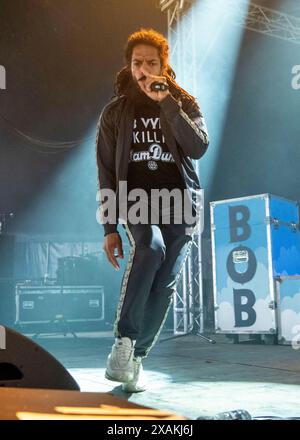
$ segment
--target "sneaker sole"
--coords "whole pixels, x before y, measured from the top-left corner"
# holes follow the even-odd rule
[[[125,392],[130,393],[138,393],[146,391],[146,387],[136,388],[132,387],[132,389],[129,385],[128,387],[127,384],[123,384],[122,386],[122,390]]]

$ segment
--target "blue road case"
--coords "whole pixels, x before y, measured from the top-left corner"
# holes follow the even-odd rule
[[[216,333],[254,333],[273,334],[277,333],[277,318],[276,309],[277,305],[274,281],[275,277],[291,275],[300,275],[300,248],[299,215],[298,203],[280,197],[267,194],[221,201],[211,202],[211,220],[215,316]]]

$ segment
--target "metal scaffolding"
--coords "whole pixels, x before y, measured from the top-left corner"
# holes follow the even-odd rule
[[[196,49],[196,44],[194,32],[196,17],[192,7],[196,0],[159,0],[159,6],[162,12],[167,12],[168,32],[168,37],[171,47],[170,58],[176,66],[176,73],[181,85],[188,84],[189,92],[195,96],[199,96],[198,83],[197,78],[199,74],[199,62]],[[174,296],[174,334],[181,335],[192,331],[202,333],[204,329],[204,315],[203,304],[201,234],[195,236],[190,245],[189,251],[181,271],[177,278],[176,289]],[[215,10],[222,9],[229,20],[228,22],[262,34],[287,41],[294,44],[300,44],[300,19],[284,13],[252,3],[247,0],[226,0],[226,10],[224,10],[224,0],[199,0],[209,8]],[[248,13],[245,17],[245,1],[248,5]],[[195,164],[199,175],[198,161]]]
[[[201,236],[200,231],[189,243],[185,260],[177,276],[176,283],[176,288],[173,300],[174,334],[179,335],[193,332],[198,333],[198,332],[202,333],[204,329],[204,316],[202,286]]]
[[[199,0],[209,8],[215,10],[222,9],[226,15],[231,16],[233,24],[240,25],[247,29],[297,44],[300,44],[300,18],[263,6],[258,5],[247,0],[226,0],[226,10],[224,7],[224,0]],[[162,11],[166,11],[168,16],[168,24],[169,34],[174,32],[176,24],[180,22],[182,18],[196,1],[192,0],[160,0],[159,4]],[[249,4],[247,17],[244,16],[244,3]]]
[[[287,41],[296,44],[300,44],[300,18],[265,7],[250,3],[248,13],[246,20],[242,14],[239,14],[239,2],[235,2],[235,4],[230,0],[230,8],[232,13],[234,8],[234,13],[232,14],[235,24],[241,25],[245,28],[262,34]]]

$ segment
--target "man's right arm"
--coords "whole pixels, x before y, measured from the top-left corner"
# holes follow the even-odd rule
[[[120,267],[116,258],[124,258],[122,246],[122,241],[117,231],[117,213],[115,199],[114,197],[109,203],[105,199],[105,194],[107,190],[115,194],[116,188],[115,154],[116,152],[116,142],[112,120],[109,114],[109,109],[105,108],[102,112],[99,119],[97,130],[96,150],[98,173],[98,181],[100,193],[100,206],[101,218],[103,222],[105,239],[104,240],[103,250],[105,251],[108,261],[118,270]],[[104,222],[104,202],[108,211],[108,221]],[[111,218],[110,213],[114,213]]]
[[[103,222],[105,236],[113,232],[117,232],[117,219],[116,206],[113,206],[115,200],[111,198],[111,200],[106,200],[108,192],[115,193],[116,189],[115,152],[116,152],[116,141],[109,107],[105,107],[100,116],[97,128],[96,148],[96,152],[98,172],[98,182],[100,193],[100,207],[101,219]],[[105,205],[107,215],[104,217],[104,203]]]

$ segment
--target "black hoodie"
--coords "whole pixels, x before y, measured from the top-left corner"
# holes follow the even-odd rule
[[[206,151],[209,143],[207,128],[202,114],[196,102],[182,94],[180,99],[176,99],[170,94],[159,102],[161,129],[168,147],[180,172],[195,214],[199,213],[201,202],[199,198],[201,186],[194,165],[193,161],[201,158]],[[100,195],[100,202],[104,202],[101,192],[102,189],[110,189],[116,192],[116,218],[111,218],[104,226],[105,235],[117,231],[118,217],[119,182],[127,179],[129,159],[133,132],[135,112],[135,95],[127,96],[123,95],[114,98],[105,106],[100,116],[97,128],[96,149]]]

